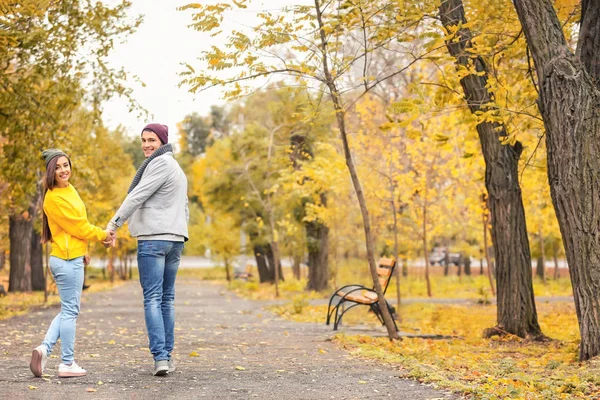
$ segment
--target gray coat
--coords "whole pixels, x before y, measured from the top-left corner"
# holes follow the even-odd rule
[[[129,229],[132,237],[160,235],[174,235],[183,237],[186,242],[188,238],[188,226],[189,216],[187,192],[187,179],[183,171],[173,156],[172,152],[168,152],[151,161],[147,166],[138,184],[128,195],[108,225],[108,229],[115,230],[121,226],[129,219]]]

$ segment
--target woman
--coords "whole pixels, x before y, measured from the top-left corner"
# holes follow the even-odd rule
[[[174,333],[175,315],[174,311],[175,281],[184,244],[188,239],[188,230],[187,223],[189,219],[186,176],[173,156],[172,146],[168,142],[168,127],[160,124],[147,124],[141,132],[142,149],[146,159],[137,172],[129,188],[127,196],[107,227],[113,233],[129,219],[130,234],[138,240],[137,254],[139,277],[143,291],[145,319],[149,341],[149,347],[154,359],[154,375],[159,377],[175,370],[175,365],[172,359],[172,352],[174,345]]]
[[[74,377],[86,375],[86,371],[74,362],[74,349],[76,322],[80,307],[80,301],[84,275],[84,264],[89,263],[87,241],[92,239],[100,241],[109,246],[113,239],[110,232],[89,223],[85,206],[74,187],[69,182],[71,175],[71,161],[65,153],[57,149],[49,149],[42,152],[46,164],[45,190],[43,203],[42,238],[44,243],[51,241],[52,249],[49,261],[49,265],[58,289],[61,302],[61,312],[53,319],[42,344],[33,350],[30,366],[32,373],[37,377],[41,377],[48,358],[57,340],[61,339],[61,362],[58,368],[58,377]]]

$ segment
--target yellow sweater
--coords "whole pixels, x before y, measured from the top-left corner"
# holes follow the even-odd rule
[[[102,242],[106,237],[106,233],[103,229],[89,223],[85,206],[79,195],[73,186],[69,184],[67,188],[62,188],[56,187],[52,190],[47,191],[45,197],[43,207],[45,213],[48,219],[49,226],[52,236],[52,250],[51,255],[62,259],[68,260],[76,258],[87,254],[87,240],[94,239]]]

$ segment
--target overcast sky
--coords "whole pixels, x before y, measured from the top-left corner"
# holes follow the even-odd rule
[[[178,75],[183,69],[181,62],[188,62],[196,67],[201,64],[195,59],[212,44],[220,45],[215,38],[187,27],[191,20],[191,11],[177,11],[177,7],[190,3],[190,0],[133,0],[131,15],[144,15],[144,21],[135,34],[131,35],[126,43],[117,45],[109,60],[115,68],[123,66],[131,76],[136,76],[144,83],[145,87],[131,80],[130,84],[134,89],[134,98],[150,112],[149,120],[139,118],[137,113],[129,113],[126,102],[121,99],[114,99],[105,105],[104,121],[112,129],[122,124],[130,135],[137,135],[147,122],[160,122],[169,126],[170,141],[176,142],[176,124],[188,114],[195,112],[207,114],[212,104],[223,104],[220,89],[214,89],[195,95],[189,94],[186,87],[178,88],[180,79]],[[234,29],[241,30],[256,21],[255,14],[261,10],[277,10],[288,4],[306,3],[307,0],[256,0],[247,10],[227,14],[223,26],[223,32]],[[119,0],[104,0],[109,4]]]

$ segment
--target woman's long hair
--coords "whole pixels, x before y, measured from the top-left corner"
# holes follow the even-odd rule
[[[53,190],[55,186],[55,182],[56,166],[60,155],[51,159],[46,169],[46,173],[45,178],[43,182],[43,190],[42,205],[44,201],[46,194],[48,190]],[[52,241],[52,234],[49,227],[48,218],[42,206],[42,243],[46,243]],[[72,171],[71,159],[67,156],[68,161]]]

